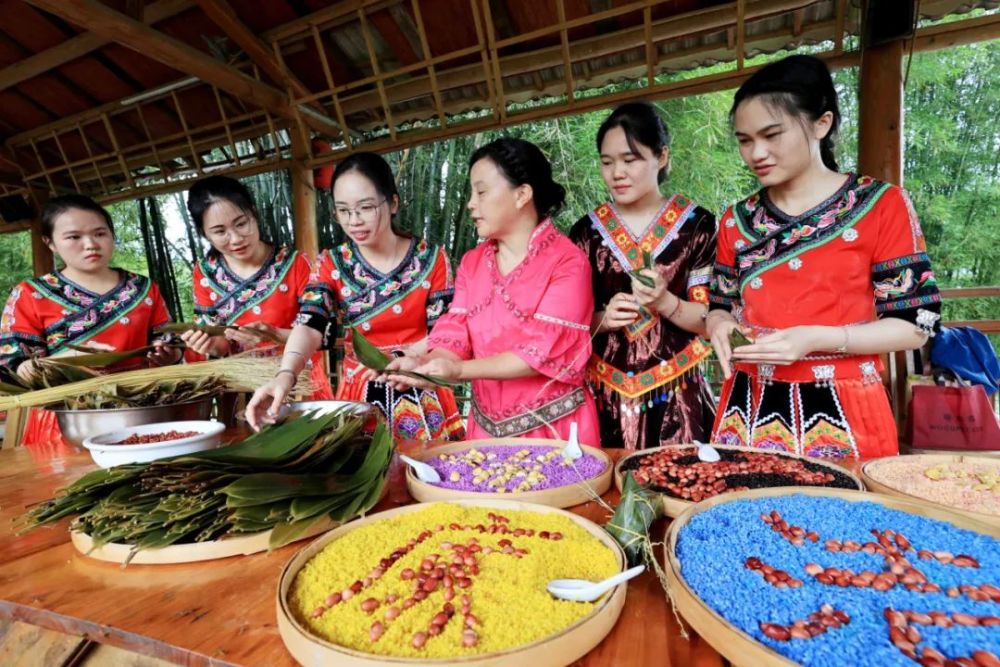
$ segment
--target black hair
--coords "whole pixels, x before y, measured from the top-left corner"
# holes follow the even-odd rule
[[[473,153],[469,160],[469,171],[481,159],[487,158],[494,162],[498,169],[512,185],[517,186],[526,184],[532,186],[534,205],[539,218],[544,218],[555,214],[563,205],[566,194],[565,187],[553,180],[551,164],[539,148],[532,143],[518,138],[502,137],[482,146]]]
[[[825,112],[830,112],[833,118],[830,130],[820,143],[821,156],[824,164],[835,172],[838,168],[834,153],[834,142],[841,120],[837,93],[828,67],[824,61],[816,57],[807,55],[794,55],[764,66],[743,83],[736,92],[730,114],[731,121],[738,107],[742,102],[758,97],[768,106],[779,109],[792,116],[804,117],[816,122]]]
[[[227,201],[245,213],[252,216],[259,221],[259,216],[256,204],[248,188],[238,181],[232,178],[224,176],[211,176],[197,180],[188,191],[187,208],[190,215],[200,233],[204,236],[204,216],[208,209],[214,204],[220,201]]]
[[[667,124],[655,106],[646,101],[636,101],[622,104],[615,108],[599,127],[596,138],[596,144],[599,154],[606,133],[614,128],[619,127],[624,131],[629,148],[637,156],[641,155],[637,144],[643,145],[650,149],[655,157],[659,157],[665,149],[670,148],[671,136]],[[663,183],[669,171],[669,164],[658,171],[658,183]]]
[[[54,197],[48,200],[41,214],[40,234],[43,238],[52,239],[56,219],[65,212],[76,209],[93,212],[101,216],[107,225],[113,237],[115,233],[112,219],[108,211],[91,198],[81,194],[67,194]]]

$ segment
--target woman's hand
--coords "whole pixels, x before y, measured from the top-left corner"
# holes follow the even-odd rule
[[[633,323],[639,316],[640,307],[634,295],[620,292],[613,296],[605,308],[603,319],[599,327],[599,332],[608,332],[618,330]]]
[[[226,330],[225,337],[240,344],[244,348],[254,347],[264,342],[276,342],[280,344],[286,344],[290,330],[279,329],[264,322],[260,321],[242,325],[238,328]]]
[[[634,276],[631,277],[632,283],[632,293],[637,303],[656,312],[663,312],[669,303],[671,295],[667,289],[666,282],[658,271],[654,269],[644,269],[639,272],[653,281],[653,287],[646,286]]]
[[[229,350],[229,344],[225,337],[219,336],[211,336],[205,332],[194,329],[191,329],[181,334],[180,338],[187,346],[191,350],[205,357],[216,356],[225,356]]]
[[[723,370],[725,379],[729,379],[732,375],[732,361],[733,353],[729,341],[730,333],[734,330],[738,330],[748,336],[750,331],[742,327],[731,317],[727,314],[724,319],[719,319],[711,323],[707,332],[718,359]]]
[[[800,326],[777,331],[757,338],[752,344],[739,347],[732,351],[732,357],[737,361],[751,363],[762,363],[778,365],[789,365],[801,359],[815,349],[815,340],[813,328]]]
[[[297,379],[295,375],[289,372],[281,372],[255,391],[245,410],[245,414],[248,424],[257,432],[263,424],[274,424],[278,417],[280,407],[294,386]]]
[[[169,345],[167,341],[160,340],[153,343],[154,349],[147,354],[147,360],[151,366],[165,366],[174,364],[180,359],[182,352],[178,347]]]
[[[435,385],[413,377],[394,373],[393,371],[419,372],[416,370],[431,361],[433,361],[423,356],[405,356],[392,359],[379,379],[389,384],[396,390],[403,391],[411,387],[426,389],[436,389]]]

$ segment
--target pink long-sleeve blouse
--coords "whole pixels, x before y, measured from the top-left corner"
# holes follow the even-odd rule
[[[506,275],[502,275],[496,261],[496,242],[488,241],[465,254],[457,271],[454,298],[449,310],[436,323],[429,339],[429,349],[446,349],[463,359],[484,358],[507,352],[515,353],[539,374],[511,380],[480,379],[472,382],[472,406],[467,432],[467,439],[513,437],[568,438],[570,422],[577,421],[581,443],[600,446],[599,430],[594,400],[585,383],[585,369],[591,353],[590,324],[594,306],[591,284],[591,271],[587,257],[546,218],[532,234],[526,259]]]

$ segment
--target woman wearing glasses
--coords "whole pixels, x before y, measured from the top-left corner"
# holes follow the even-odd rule
[[[195,322],[204,325],[232,325],[240,328],[227,329],[225,336],[210,336],[204,332],[189,331],[181,336],[195,356],[222,356],[287,341],[300,308],[299,297],[305,290],[312,272],[312,265],[305,255],[286,247],[276,248],[261,238],[256,205],[248,189],[236,180],[221,176],[212,176],[195,182],[188,194],[187,208],[199,231],[212,246],[204,258],[196,263],[193,271]],[[332,394],[318,353],[313,356],[313,382],[316,388],[313,399],[331,398]]]
[[[447,308],[454,291],[450,265],[443,249],[393,230],[393,219],[399,209],[399,196],[390,166],[378,154],[362,152],[353,154],[338,165],[332,185],[336,218],[348,239],[321,258],[317,275],[302,297],[302,312],[285,352],[281,370],[275,379],[257,391],[247,408],[248,422],[257,427],[267,405],[280,403],[291,389],[302,358],[319,348],[328,323],[335,315],[342,328],[355,328],[387,354],[400,356],[404,349],[420,355],[425,352],[428,331]],[[337,399],[362,401],[377,405],[385,416],[395,437],[406,439],[460,439],[464,431],[452,391],[439,388],[399,388],[376,381],[377,374],[360,364],[347,337],[343,367],[336,394]]]

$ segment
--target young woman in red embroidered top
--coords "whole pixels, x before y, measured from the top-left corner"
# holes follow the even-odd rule
[[[760,69],[735,94],[732,115],[741,155],[764,187],[726,211],[721,221],[707,328],[726,375],[715,427],[715,440],[825,457],[873,457],[897,453],[896,425],[880,379],[880,354],[921,347],[939,320],[940,299],[919,224],[907,194],[899,187],[864,176],[839,172],[833,153],[833,138],[840,121],[836,92],[827,65],[812,56],[793,56]],[[729,333],[739,327],[754,343],[730,349]]]
[[[576,222],[569,236],[588,256],[592,270],[596,313],[593,317],[594,353],[588,366],[588,377],[598,396],[602,443],[606,445],[634,449],[707,439],[714,415],[714,399],[699,366],[712,352],[702,340],[716,237],[715,216],[682,195],[664,196],[660,188],[669,171],[670,131],[654,106],[646,102],[632,102],[618,106],[600,127],[597,136],[602,176],[613,197]],[[638,269],[653,285],[649,286],[630,273]],[[647,254],[652,268],[645,268]]]

